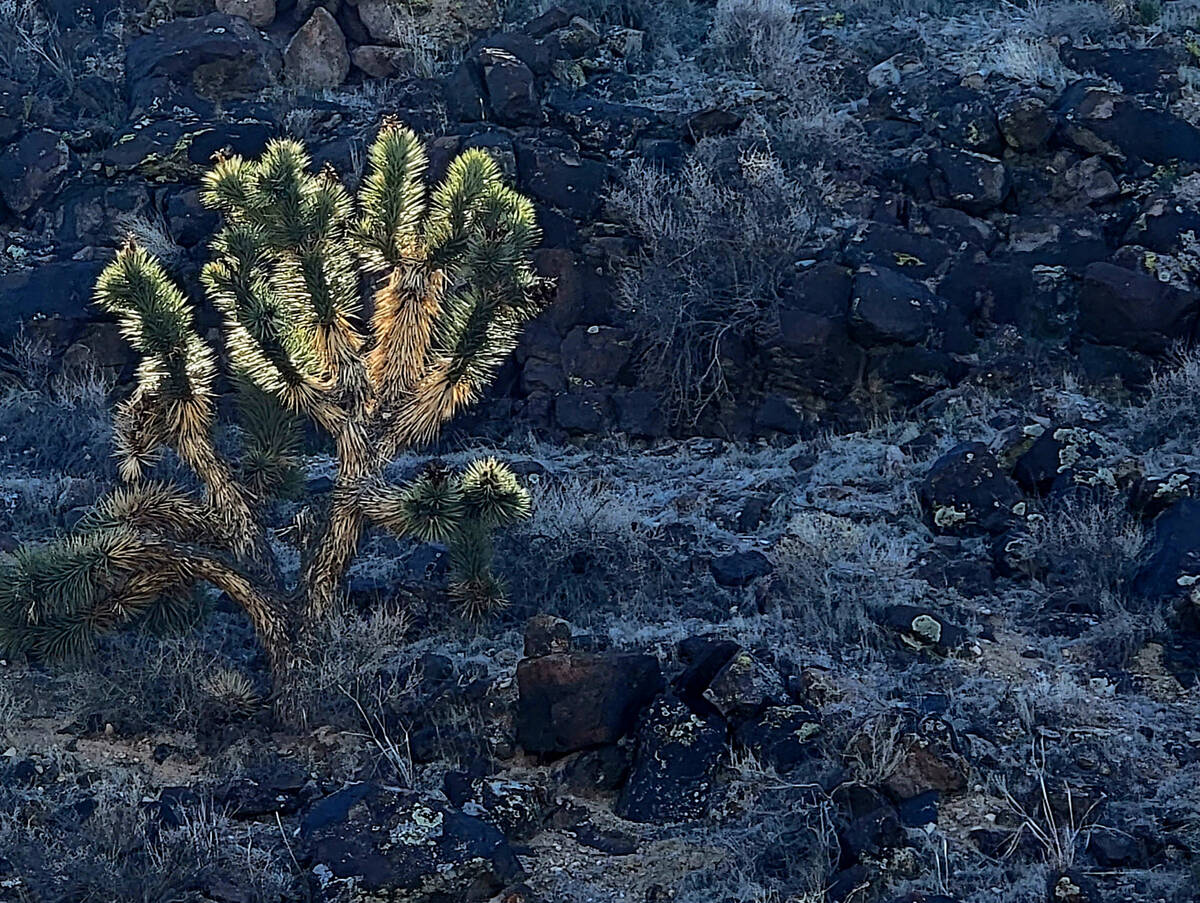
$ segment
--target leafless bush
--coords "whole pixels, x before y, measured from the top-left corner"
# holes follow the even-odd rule
[[[1062,501],[1050,506],[1044,517],[1033,519],[1034,546],[1051,561],[1051,567],[1063,563],[1071,564],[1072,581],[1087,594],[1120,593],[1131,568],[1137,563],[1145,538],[1141,526],[1128,510],[1122,499],[1101,495],[1093,498]]]
[[[675,420],[694,423],[711,403],[728,395],[726,363],[727,342],[748,336],[761,326],[785,278],[792,272],[799,252],[813,234],[817,205],[812,184],[788,171],[774,154],[757,148],[739,151],[732,172],[723,172],[718,155],[729,147],[723,142],[704,142],[678,176],[644,164],[634,165],[610,197],[611,208],[644,242],[640,263],[620,275],[620,298],[646,348],[646,373],[668,391]]]
[[[184,249],[176,243],[170,232],[170,228],[162,214],[155,212],[120,213],[116,218],[117,237],[121,241],[131,239],[163,261],[168,268],[173,268],[179,265],[185,254]]]
[[[729,65],[760,73],[773,71],[783,64],[790,63],[795,69],[795,54],[804,36],[804,29],[799,19],[797,6],[790,0],[718,0],[711,29],[707,38],[707,44],[716,57]]]
[[[654,49],[671,55],[674,51],[690,49],[701,39],[710,19],[710,13],[702,0],[583,0],[579,8],[584,16],[601,23],[626,26],[645,31]]]
[[[34,80],[44,73],[49,77],[60,80],[69,94],[74,88],[76,73],[61,43],[57,25],[43,13],[36,0],[0,0],[0,73],[17,80]]]
[[[864,523],[818,511],[799,511],[772,553],[782,590],[782,610],[802,635],[814,640],[874,645],[879,635],[875,615],[890,603],[916,603],[920,598],[924,582],[911,578],[911,568],[918,549],[915,537],[881,523]]]
[[[13,343],[8,353],[15,378],[9,386],[0,385],[0,459],[26,467],[55,470],[70,474],[101,475],[111,472],[110,449],[111,420],[108,410],[108,395],[112,388],[112,380],[92,367],[59,368],[57,359],[47,341],[22,332]]]
[[[1200,444],[1200,350],[1188,349],[1177,352],[1170,364],[1155,373],[1143,403],[1129,414],[1131,423],[1139,435],[1139,448],[1163,447],[1167,451],[1193,453]]]

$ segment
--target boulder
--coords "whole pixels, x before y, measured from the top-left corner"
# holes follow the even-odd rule
[[[934,199],[941,203],[960,208],[970,213],[981,214],[1000,207],[1007,198],[1011,188],[1011,181],[1006,166],[999,159],[975,152],[943,148],[932,152],[929,159],[935,171],[930,181]]]
[[[370,78],[389,78],[404,73],[413,72],[414,62],[412,52],[406,49],[379,45],[359,45],[350,52],[351,63]]]
[[[717,585],[734,588],[744,587],[773,571],[773,567],[766,555],[756,550],[736,552],[714,558],[710,563],[710,570]]]
[[[1185,120],[1171,113],[1148,107],[1096,84],[1083,82],[1069,88],[1059,103],[1066,117],[1061,132],[1066,142],[1087,155],[1100,154],[1128,165],[1138,160],[1155,165],[1164,165],[1176,160],[1185,163],[1200,163],[1200,130]]]
[[[858,341],[867,346],[895,343],[914,344],[923,340],[929,333],[938,304],[932,292],[921,283],[887,267],[879,266],[867,266],[858,271],[854,278],[850,312],[851,335]]]
[[[405,900],[414,903],[436,903],[443,900],[483,901],[524,876],[518,860],[500,832],[482,820],[450,808],[439,801],[408,791],[367,782],[350,786],[315,803],[304,815],[300,824],[300,855],[307,866],[314,901],[332,903],[352,891],[356,899]]]
[[[96,315],[91,300],[95,283],[103,266],[103,262],[81,261],[55,261],[32,268],[0,274],[0,301],[5,315],[0,321],[0,343],[8,346],[22,326],[36,320],[44,324],[49,320],[56,324],[56,331],[69,341],[77,334],[81,326]]]
[[[603,204],[603,191],[609,177],[609,168],[605,164],[582,157],[573,152],[519,140],[515,145],[520,188],[535,198],[579,219],[591,219]]]
[[[516,667],[519,696],[517,719],[517,740],[527,751],[540,753],[561,753],[614,742],[635,728],[638,713],[662,690],[663,678],[657,658],[649,654],[609,652],[605,653],[559,653],[523,660]]]
[[[1075,484],[1076,471],[1081,465],[1095,467],[1105,455],[1103,445],[1109,443],[1102,435],[1084,427],[1056,426],[1044,430],[1014,464],[1013,475],[1019,484],[1027,490],[1044,496],[1056,491],[1062,491]]]
[[[1076,47],[1066,43],[1060,49],[1060,56],[1065,64],[1080,73],[1096,73],[1116,81],[1126,95],[1170,94],[1180,87],[1180,67],[1188,63],[1175,47],[1110,48],[1098,47]]]
[[[1075,201],[1087,204],[1092,204],[1109,201],[1118,196],[1122,191],[1111,169],[1100,156],[1094,156],[1085,159],[1071,166],[1065,174],[1065,187],[1070,189],[1070,194]]]
[[[1042,149],[1054,134],[1058,124],[1058,116],[1043,99],[1029,95],[1016,95],[1002,104],[998,112],[999,127],[1006,143],[1015,150],[1027,153],[1032,153]]]
[[[1153,601],[1200,594],[1200,547],[1200,499],[1181,498],[1165,510],[1154,520],[1142,561],[1134,577],[1133,588],[1140,596]]]
[[[535,658],[557,653],[566,653],[571,651],[572,629],[570,623],[563,619],[547,614],[538,614],[528,620],[524,634],[524,654],[526,658]]]
[[[58,133],[48,130],[36,130],[28,133],[0,154],[0,196],[9,209],[19,214],[27,213],[44,198],[55,193],[59,188],[70,163],[70,155],[65,143]]]
[[[822,732],[818,716],[799,705],[768,706],[758,714],[739,725],[736,732],[737,741],[763,762],[783,775],[818,754],[819,741]]]
[[[537,125],[541,119],[541,109],[535,85],[533,72],[527,65],[510,52],[500,48],[488,46],[480,51],[479,58],[484,86],[492,119],[504,126]]]
[[[560,428],[576,434],[593,434],[601,432],[612,421],[611,398],[607,393],[599,391],[585,391],[557,395],[554,399],[554,416],[556,425]]]
[[[895,631],[908,647],[918,650],[926,650],[945,653],[961,646],[967,638],[967,633],[963,628],[950,622],[944,617],[925,608],[909,605],[892,605],[885,608],[880,619],[883,625]]]
[[[547,812],[548,802],[543,788],[524,782],[497,778],[473,777],[463,772],[449,772],[444,779],[444,790],[447,798],[454,807],[481,819],[496,828],[507,838],[515,840],[526,840],[538,833]]]
[[[476,61],[467,59],[461,62],[443,85],[443,96],[448,117],[453,121],[462,122],[476,122],[484,120],[487,114],[486,90],[483,83],[482,73]]]
[[[745,650],[740,650],[717,672],[702,695],[726,720],[743,719],[752,716],[767,705],[784,701],[785,693],[782,680],[775,670],[765,665]]]
[[[357,7],[358,17],[374,41],[380,44],[403,46],[417,36],[432,43],[436,50],[447,49],[454,45],[463,46],[472,35],[493,27],[499,23],[498,0],[428,0],[417,5],[399,0],[358,0]]]
[[[1101,344],[1115,345],[1154,354],[1166,352],[1176,342],[1190,337],[1195,324],[1198,299],[1195,294],[1164,283],[1149,275],[1105,262],[1097,262],[1087,266],[1079,292],[1078,328],[1081,334]]]
[[[951,249],[943,242],[933,237],[915,233],[897,226],[872,222],[861,227],[847,243],[844,254],[847,261],[855,266],[876,265],[895,270],[912,279],[923,280],[939,275],[951,257]]]
[[[276,0],[216,0],[215,4],[217,12],[244,19],[257,28],[264,28],[268,26],[274,21],[276,13]]]
[[[840,268],[834,268],[842,274],[831,280],[816,279],[804,289],[803,297],[795,302],[786,299],[777,310],[776,328],[763,342],[768,361],[768,384],[781,394],[807,396],[835,400],[846,397],[860,382],[865,361],[863,349],[852,340],[847,322],[851,296],[852,282],[848,273]],[[821,306],[828,308],[829,314],[816,313],[806,307]]]
[[[1160,197],[1149,200],[1130,225],[1124,237],[1124,244],[1137,245],[1155,252],[1174,254],[1180,250],[1182,236],[1190,232],[1194,238],[1200,239],[1200,211],[1193,206],[1180,204],[1173,199]]]
[[[350,69],[350,56],[347,49],[345,37],[335,18],[324,7],[317,7],[306,22],[291,39],[284,53],[284,73],[289,82],[309,88],[323,88],[336,87],[345,81]]]
[[[669,425],[663,397],[657,391],[644,389],[613,392],[612,399],[615,410],[617,427],[623,432],[635,438],[650,439],[662,438],[668,434]]]
[[[833,790],[832,797],[838,808],[833,816],[843,864],[848,865],[856,863],[865,856],[878,859],[888,849],[902,845],[904,836],[895,808],[878,792],[864,785],[846,783]]]
[[[942,533],[1003,532],[1013,521],[1015,508],[1021,500],[1021,494],[1015,482],[1002,471],[994,456],[982,442],[966,442],[956,446],[934,462],[921,484],[920,497],[935,530]]]
[[[281,70],[280,55],[268,38],[245,19],[212,12],[204,17],[172,19],[130,42],[126,50],[126,83],[133,108],[143,110],[150,109],[156,101],[169,101],[206,112],[212,109],[214,101],[251,96],[276,83]]]
[[[632,357],[631,338],[625,330],[616,327],[593,325],[573,327],[562,341],[560,351],[562,366],[570,381],[575,382],[593,383],[601,386],[612,386]]]
[[[580,59],[598,47],[603,39],[595,25],[580,16],[572,16],[565,23],[544,35],[545,44],[555,58]]]
[[[660,697],[651,707],[639,730],[630,776],[619,797],[615,809],[618,815],[631,821],[663,824],[685,821],[705,817],[711,805],[716,773],[726,754],[726,733],[723,724],[715,717],[700,718],[681,702],[670,697]]]
[[[599,153],[614,155],[632,150],[644,136],[653,133],[660,123],[660,116],[649,108],[605,100],[560,90],[549,94],[548,104],[552,117],[558,122],[580,143]]]

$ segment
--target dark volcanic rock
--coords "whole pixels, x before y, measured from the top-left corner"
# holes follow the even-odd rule
[[[740,587],[745,586],[757,579],[770,573],[773,569],[769,559],[762,553],[755,550],[733,553],[713,559],[709,565],[714,578],[719,585],[729,587]]]
[[[60,321],[64,332],[72,338],[82,325],[95,316],[90,304],[95,282],[103,266],[101,262],[79,261],[60,261],[41,265],[34,269],[14,271],[0,276],[0,300],[3,304],[4,316],[0,324],[0,340],[7,344],[16,334],[21,325],[34,319],[53,318]]]
[[[601,432],[607,424],[611,422],[611,398],[607,393],[600,391],[586,391],[580,393],[560,394],[554,398],[554,416],[556,425],[570,433],[591,434]]]
[[[516,145],[518,173],[521,188],[537,199],[556,207],[575,217],[586,219],[594,215],[603,201],[602,191],[609,177],[609,169],[605,164],[581,157],[575,153],[561,149],[520,141]]]
[[[909,605],[891,605],[884,610],[881,620],[884,625],[894,630],[910,647],[945,652],[961,646],[967,638],[967,631],[926,608]]]
[[[865,267],[855,275],[851,308],[851,333],[859,341],[867,346],[891,343],[914,344],[924,339],[930,331],[937,306],[936,296],[922,284],[890,268],[873,266]]]
[[[1151,353],[1163,353],[1175,342],[1189,337],[1195,323],[1198,299],[1196,295],[1163,283],[1151,276],[1104,262],[1090,264],[1085,272],[1079,299],[1079,331],[1100,344],[1116,345]]]
[[[913,279],[922,280],[938,275],[951,256],[951,249],[943,242],[930,236],[921,235],[898,227],[879,223],[868,223],[858,230],[847,245],[845,253],[846,259],[856,266],[872,264],[896,270]]]
[[[701,718],[680,701],[662,696],[652,705],[639,730],[636,750],[630,776],[617,802],[616,811],[621,817],[638,822],[671,823],[704,817],[711,805],[716,771],[725,754],[727,733],[718,718]]]
[[[1079,73],[1095,73],[1106,76],[1119,84],[1126,95],[1168,93],[1178,89],[1180,66],[1186,62],[1173,48],[1153,47],[1131,49],[1121,48],[1083,48],[1066,45],[1059,51],[1064,63]]]
[[[458,809],[469,812],[496,828],[508,839],[523,840],[534,836],[541,828],[548,806],[544,791],[539,787],[524,782],[494,778],[473,777],[463,772],[449,772],[444,779],[444,789],[448,800]]]
[[[1082,82],[1068,89],[1059,104],[1066,117],[1061,133],[1067,142],[1085,154],[1101,154],[1128,164],[1139,160],[1158,166],[1175,160],[1192,163],[1200,161],[1200,130],[1186,121],[1170,113],[1147,107],[1098,85]]]
[[[351,62],[344,34],[334,17],[324,7],[317,7],[308,20],[296,33],[288,44],[283,57],[284,73],[289,82],[311,88],[335,87],[344,81],[349,73]]]
[[[1029,153],[1037,151],[1044,147],[1054,133],[1058,123],[1058,117],[1041,98],[1028,95],[1018,95],[1003,103],[998,112],[999,127],[1007,144],[1016,150]]]
[[[585,146],[608,155],[631,151],[643,136],[660,127],[659,115],[648,108],[603,100],[584,95],[580,96],[561,91],[550,94],[548,104],[553,115],[573,137]]]
[[[528,66],[509,51],[498,47],[487,46],[480,51],[479,57],[483,82],[493,119],[503,125],[512,126],[537,124],[541,118],[541,109],[535,85],[534,74]]]
[[[563,368],[569,379],[587,382],[591,381],[604,385],[612,385],[632,356],[632,345],[629,334],[621,328],[605,326],[578,326],[571,330],[562,341],[560,352]]]
[[[782,703],[785,697],[783,683],[778,673],[758,660],[746,650],[739,650],[716,674],[702,695],[724,718],[732,720],[750,717],[770,703]]]
[[[1200,239],[1200,210],[1180,204],[1170,199],[1156,198],[1147,203],[1129,227],[1124,239],[1126,244],[1135,244],[1154,251],[1165,253],[1176,253],[1179,249],[1183,234],[1189,232]]]
[[[845,784],[834,791],[833,798],[838,807],[836,822],[841,851],[841,865],[848,868],[865,856],[877,856],[887,849],[901,845],[904,836],[895,808],[879,793],[865,786],[857,784]]]
[[[816,715],[799,705],[770,706],[753,718],[740,725],[735,733],[738,742],[752,752],[762,761],[782,774],[794,769],[801,763],[816,755],[821,731],[820,723]]]
[[[131,103],[136,109],[149,109],[155,101],[177,100],[192,107],[207,110],[215,100],[249,96],[277,82],[282,67],[280,54],[266,37],[244,19],[216,13],[201,17],[173,19],[131,42],[126,51],[126,77]]]
[[[994,456],[983,443],[969,442],[958,445],[933,463],[921,486],[921,498],[936,531],[952,533],[982,530],[993,533],[1002,532],[1013,520],[1014,508],[1022,498],[1018,487],[1000,468]]]
[[[547,614],[541,614],[530,618],[526,625],[524,635],[524,655],[528,658],[534,658],[556,653],[565,653],[571,651],[572,631],[571,625],[566,620]]]
[[[669,426],[664,400],[658,392],[651,390],[635,389],[614,393],[612,397],[618,429],[633,437],[650,439],[661,438],[667,435]]]
[[[634,728],[638,713],[663,687],[663,679],[657,658],[644,654],[612,652],[595,654],[583,653],[554,654],[520,661],[517,668],[519,699],[517,718],[517,740],[528,752],[561,753],[614,742]]]
[[[0,196],[8,207],[16,213],[26,213],[45,197],[56,192],[70,161],[69,152],[60,134],[47,130],[36,130],[28,133],[0,155]]]
[[[1200,499],[1182,498],[1160,514],[1153,523],[1149,542],[1133,584],[1135,591],[1147,599],[1156,600],[1187,595],[1200,585]]]
[[[308,864],[311,889],[315,900],[327,903],[342,899],[347,888],[375,899],[401,899],[422,903],[446,900],[486,901],[503,887],[523,877],[520,865],[500,831],[484,822],[414,793],[368,783],[353,785],[313,805],[302,818],[300,829],[301,855]]]
[[[947,149],[940,149],[930,154],[930,161],[936,172],[931,182],[935,200],[971,213],[980,214],[1001,207],[1011,190],[1011,181],[1006,167],[1000,160],[980,153]]]
[[[1013,475],[1020,485],[1030,491],[1043,495],[1064,490],[1074,484],[1077,468],[1098,460],[1106,454],[1102,445],[1108,442],[1101,434],[1082,427],[1063,427],[1045,429],[1017,460],[1013,469]]]

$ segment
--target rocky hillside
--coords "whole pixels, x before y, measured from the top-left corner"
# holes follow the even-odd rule
[[[0,406],[0,551],[72,527],[114,482],[107,411],[136,364],[117,328],[89,303],[97,274],[128,235],[159,255],[216,329],[197,279],[217,217],[200,203],[199,177],[217,153],[257,155],[274,136],[297,136],[353,186],[381,119],[394,114],[429,138],[434,178],[460,150],[484,147],[536,206],[544,237],[535,262],[555,289],[485,401],[437,451],[452,463],[483,447],[510,462],[534,494],[535,516],[499,543],[512,606],[480,626],[459,620],[445,602],[445,548],[373,538],[352,573],[350,609],[329,621],[298,693],[302,725],[280,724],[265,701],[267,664],[239,610],[215,592],[198,601],[206,618],[168,633],[111,636],[79,664],[4,661],[0,674],[0,901],[660,903],[1184,903],[1200,898],[1200,359],[1192,349],[1200,316],[1200,0],[562,0],[0,0]],[[331,489],[329,450],[314,443],[304,461],[309,492]]]
[[[638,439],[690,432],[734,438],[810,433],[818,421],[853,426],[946,388],[1022,372],[1025,361],[1132,389],[1145,386],[1155,360],[1193,331],[1197,165],[1195,13],[1188,1],[1138,4],[1125,14],[1097,2],[1063,2],[976,12],[933,1],[804,9],[785,0],[650,4],[629,1],[532,10],[515,3],[282,2],[156,3],[138,10],[110,2],[38,4],[7,3],[0,160],[6,242],[0,292],[8,311],[3,340],[31,323],[71,360],[120,370],[128,365],[122,345],[86,301],[113,242],[131,230],[169,254],[182,276],[193,272],[214,220],[197,202],[196,174],[219,149],[253,156],[272,135],[294,134],[319,147],[319,162],[351,175],[361,170],[364,143],[384,113],[394,113],[434,137],[441,163],[463,147],[488,147],[538,205],[546,236],[538,265],[558,281],[558,301],[522,344],[489,414],[500,425],[516,417],[548,437],[620,432]]]

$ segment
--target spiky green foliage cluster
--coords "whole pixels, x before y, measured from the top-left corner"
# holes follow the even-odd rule
[[[277,669],[289,666],[305,624],[340,601],[344,574],[368,525],[448,545],[452,562],[451,596],[472,616],[504,603],[503,583],[492,573],[492,533],[530,513],[530,498],[507,466],[489,457],[454,473],[433,465],[407,486],[387,483],[383,470],[399,450],[431,441],[450,418],[477,400],[539,306],[541,291],[530,258],[539,236],[530,202],[505,185],[495,162],[482,151],[468,151],[453,161],[440,185],[428,187],[426,153],[415,133],[389,120],[371,147],[362,187],[355,198],[329,169],[313,172],[307,151],[297,141],[272,141],[260,159],[221,158],[203,181],[202,200],[223,215],[200,281],[221,315],[240,423],[241,454],[230,461],[216,448],[218,359],[196,328],[192,305],[159,261],[130,241],[98,279],[96,298],[141,356],[135,387],[116,410],[116,452],[125,485],[101,503],[70,536],[21,551],[0,565],[0,645],[4,652],[55,656],[85,651],[101,631],[148,618],[171,623],[195,608],[189,591],[198,583],[211,583],[245,607]],[[268,498],[303,487],[299,442],[307,420],[332,436],[339,460],[335,483],[301,552],[302,570],[295,585],[283,583],[266,520]],[[192,469],[204,490],[198,495],[147,478],[165,449]]]

